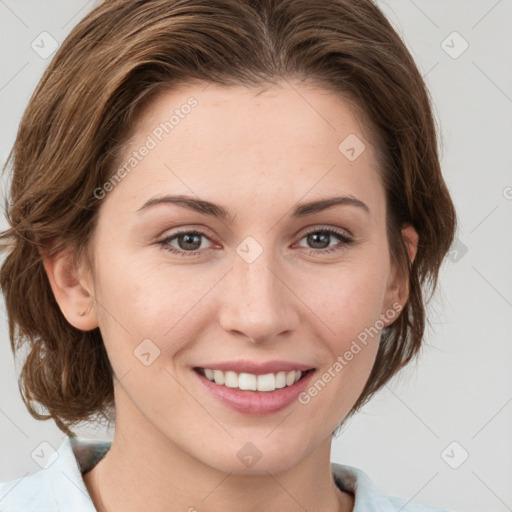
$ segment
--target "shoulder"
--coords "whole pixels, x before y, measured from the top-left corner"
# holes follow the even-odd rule
[[[73,512],[96,512],[82,477],[82,472],[85,471],[104,455],[110,446],[110,442],[73,438],[68,438],[61,443],[59,448],[50,458],[43,469],[6,482],[0,482],[0,512],[61,512],[73,510]]]
[[[362,470],[357,468],[336,463],[331,463],[331,471],[336,484],[341,490],[351,492],[355,495],[355,500],[353,512],[397,512],[401,511],[414,512],[449,512],[447,510],[425,505],[399,497],[386,495],[379,491],[367,474]]]

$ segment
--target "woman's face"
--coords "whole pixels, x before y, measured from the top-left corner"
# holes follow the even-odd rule
[[[135,439],[148,437],[165,441],[201,462],[225,472],[276,471],[289,468],[315,452],[329,450],[331,434],[359,397],[375,359],[382,327],[395,320],[403,301],[392,271],[385,228],[386,211],[384,190],[379,178],[376,155],[348,104],[331,94],[303,83],[292,87],[285,83],[259,93],[245,88],[196,85],[159,96],[142,115],[120,165],[119,181],[95,192],[102,206],[93,242],[95,271],[87,285],[95,299],[94,310],[115,375],[116,429]],[[214,372],[218,381],[224,377],[229,385],[213,383],[198,368],[248,374],[236,379],[233,373]],[[311,370],[292,386],[282,387],[292,369]],[[329,198],[349,198],[327,208],[306,205]],[[191,203],[169,201],[153,202],[168,196],[187,198]],[[240,390],[230,386],[252,387],[259,384],[261,389],[279,388],[274,391]]]

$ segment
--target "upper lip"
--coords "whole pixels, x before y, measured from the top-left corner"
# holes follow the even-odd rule
[[[262,375],[270,373],[276,373],[280,371],[290,371],[297,370],[303,372],[314,368],[312,366],[294,362],[281,360],[274,360],[266,362],[257,362],[246,360],[239,360],[237,361],[231,361],[210,363],[194,366],[198,368],[227,371],[233,371],[237,373],[248,373],[258,375]]]

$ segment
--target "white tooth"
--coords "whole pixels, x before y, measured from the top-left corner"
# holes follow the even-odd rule
[[[244,373],[240,373],[238,379],[238,385],[239,389],[244,390],[256,390],[257,384],[257,380],[256,375],[252,374]]]
[[[260,391],[271,391],[275,390],[275,376],[272,372],[268,374],[260,375],[257,376],[257,390]]]
[[[286,372],[284,371],[279,371],[275,376],[275,386],[277,389],[284,388],[286,385]]]
[[[225,371],[224,375],[225,380],[224,385],[231,388],[238,388],[238,376],[236,372],[232,371]]]
[[[287,373],[286,378],[286,384],[287,386],[291,386],[295,381],[295,371],[291,371]]]
[[[301,378],[303,372],[297,371],[292,371],[288,372],[282,371],[275,373],[271,373],[257,376],[253,374],[243,373],[238,374],[233,371],[226,371],[207,369],[203,369],[205,377],[219,385],[224,385],[231,388],[238,388],[242,390],[249,390],[267,392],[293,385],[296,382]]]
[[[214,370],[214,379],[216,384],[223,385],[224,383],[224,372],[223,372],[219,370]]]

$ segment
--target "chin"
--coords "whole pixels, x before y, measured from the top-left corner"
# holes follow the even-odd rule
[[[258,431],[254,436],[246,435],[222,444],[215,440],[208,444],[214,448],[208,450],[208,454],[196,452],[196,458],[201,462],[221,472],[239,475],[262,475],[278,473],[288,470],[301,462],[315,447],[312,438],[310,447],[305,443],[306,437],[295,437],[288,435],[284,430],[279,434],[275,431],[269,435],[270,430],[266,429],[264,433]]]

